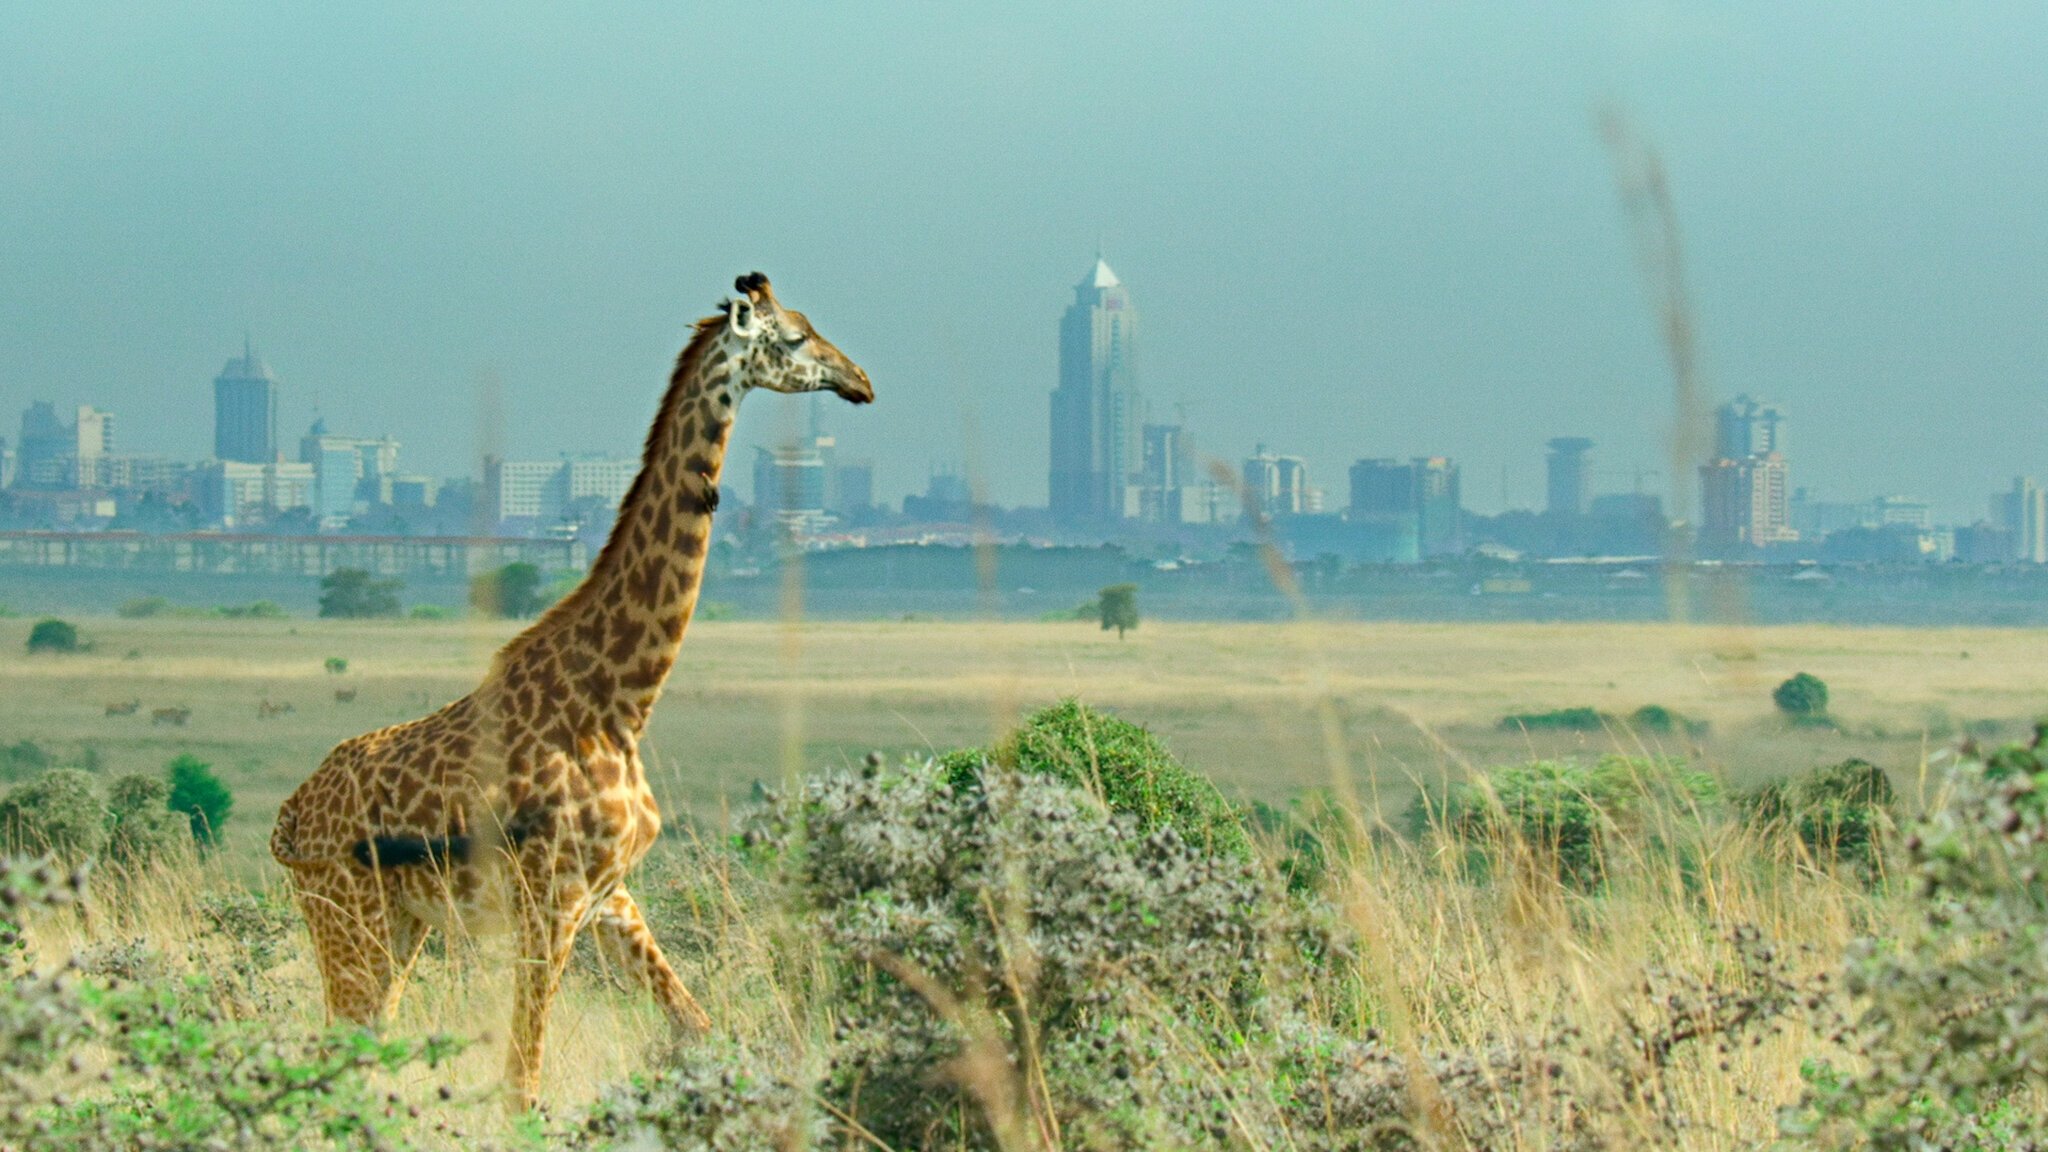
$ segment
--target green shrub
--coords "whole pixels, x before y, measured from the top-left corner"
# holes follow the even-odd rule
[[[0,833],[9,852],[34,856],[46,853],[67,864],[77,864],[98,855],[106,843],[108,814],[91,776],[75,769],[59,768],[50,770],[33,780],[14,786],[0,802]]]
[[[1958,763],[1944,791],[1945,803],[1917,825],[1905,844],[1905,866],[1914,883],[1899,887],[1911,913],[1889,940],[1861,944],[1848,958],[1845,986],[1856,1006],[1842,1037],[1856,1056],[1853,1069],[1818,1062],[1808,1067],[1805,1099],[1785,1118],[1788,1133],[1822,1148],[1916,1148],[2018,1149],[2048,1147],[2048,1120],[2037,1107],[2042,1068],[2048,1067],[2048,951],[2042,948],[2042,912],[2048,903],[2048,729],[2030,744],[1967,756]],[[1871,779],[1861,771],[1842,773],[1844,780]]]
[[[117,615],[124,618],[136,619],[156,617],[170,613],[173,606],[168,599],[160,595],[151,595],[127,600],[118,606]]]
[[[1897,815],[1897,795],[1885,771],[1862,759],[1853,758],[1788,779],[1775,781],[1735,797],[1736,805],[1748,825],[1761,829],[1780,828],[1792,831],[1818,859],[1848,863],[1872,872],[1880,867]]]
[[[436,621],[448,619],[450,615],[449,611],[442,606],[433,604],[415,604],[407,614],[409,618],[417,620]]]
[[[168,804],[171,811],[186,816],[193,839],[202,846],[211,847],[218,843],[234,803],[231,792],[206,763],[186,753],[176,758],[166,767],[166,777],[169,787]]]
[[[1705,734],[1709,726],[1705,721],[1691,719],[1675,711],[1660,705],[1651,704],[1640,707],[1629,715],[1628,723],[1635,732],[1662,735],[1684,735],[1690,737],[1698,737]]]
[[[226,618],[243,619],[280,619],[285,618],[289,615],[282,606],[268,600],[259,600],[246,605],[223,605],[215,608],[215,614]]]
[[[531,563],[515,562],[472,578],[469,590],[469,601],[480,613],[501,618],[525,618],[536,614],[548,604],[541,594],[543,578],[540,569]]]
[[[404,583],[396,578],[378,579],[366,570],[354,568],[338,568],[320,580],[319,615],[324,618],[363,618],[396,617],[402,611],[398,594]]]
[[[985,762],[1055,778],[1095,793],[1111,811],[1133,813],[1143,830],[1170,825],[1183,837],[1214,852],[1249,860],[1252,850],[1243,825],[1229,803],[1209,780],[1183,766],[1156,736],[1136,724],[1090,709],[1071,697],[1026,718],[1022,725],[993,750],[962,749],[940,758],[956,788],[972,789]]]
[[[347,672],[350,662],[345,658],[330,656],[325,659],[324,664],[325,671],[331,675],[341,675]]]
[[[1829,705],[1829,692],[1824,682],[1808,673],[1800,672],[1781,683],[1773,692],[1773,701],[1780,712],[1795,721],[1817,721],[1827,717]]]
[[[0,771],[10,776],[31,772],[40,772],[50,767],[54,762],[54,756],[32,740],[24,739],[10,745],[0,746]]]
[[[1113,1068],[1153,1063],[1147,1039],[1125,1026],[1135,1004],[1172,1004],[1180,1019],[1180,1039],[1257,1034],[1266,983],[1286,978],[1266,953],[1277,902],[1260,884],[1253,863],[1202,849],[1164,822],[1144,831],[1133,813],[1111,813],[1085,792],[1050,773],[1026,773],[977,764],[967,787],[956,787],[957,774],[928,761],[893,770],[872,763],[865,772],[815,775],[748,824],[745,838],[759,860],[773,861],[796,907],[836,968],[834,1017],[847,1022],[834,1043],[822,1097],[894,1148],[986,1148],[995,1144],[972,1097],[948,1071],[977,1049],[1027,1077],[1042,1074],[1058,1124],[1090,1123],[1086,1103],[1113,1079]],[[1072,1147],[1128,1146],[1128,1142],[1092,1139]]]
[[[1553,867],[1561,880],[1582,888],[1596,887],[1611,873],[1610,844],[1621,841],[1645,844],[1658,840],[1661,819],[1688,823],[1698,808],[1718,801],[1720,788],[1711,777],[1671,761],[1608,755],[1589,765],[1573,759],[1533,761],[1488,769],[1480,780],[1452,785],[1436,796],[1419,796],[1408,811],[1410,832],[1421,836],[1437,829],[1483,851],[1524,848]]]
[[[1574,707],[1541,712],[1509,714],[1500,721],[1499,728],[1504,731],[1563,731],[1592,732],[1604,730],[1611,719],[1605,714],[1589,707]]]
[[[170,788],[164,780],[132,773],[119,778],[109,787],[106,806],[108,819],[106,851],[110,859],[132,866],[148,865],[190,847],[189,819],[170,809]]]
[[[41,652],[69,653],[79,651],[80,643],[75,626],[62,620],[51,618],[37,622],[33,627],[27,641],[27,650],[32,654]]]
[[[0,1059],[0,1148],[92,1152],[133,1149],[304,1150],[417,1148],[406,1102],[373,1079],[391,1078],[419,1066],[438,1068],[461,1049],[446,1039],[398,1040],[353,1027],[308,1036],[265,1020],[233,1020],[208,980],[149,974],[145,969],[107,979],[95,974],[93,964],[41,974],[20,965],[21,925],[28,909],[71,906],[86,894],[82,872],[63,883],[46,870],[8,861],[0,875],[0,942],[10,979],[0,980],[0,1024],[6,1040]],[[81,1050],[93,1053],[90,1067],[80,1059]]]

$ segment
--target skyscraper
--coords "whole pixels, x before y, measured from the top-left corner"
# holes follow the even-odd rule
[[[1718,459],[1738,460],[1784,452],[1783,431],[1784,415],[1776,405],[1743,394],[1717,411],[1717,438],[1716,455]]]
[[[2015,478],[2011,491],[1994,496],[1993,502],[1996,522],[2010,533],[2012,555],[2016,560],[2038,564],[2048,563],[2048,494],[2030,477]]]
[[[278,382],[265,364],[255,357],[246,339],[244,357],[229,360],[214,383],[216,428],[214,454],[217,460],[262,463],[276,462],[278,445],[277,424]]]
[[[1268,452],[1264,444],[1258,444],[1254,455],[1244,461],[1242,476],[1247,505],[1270,517],[1282,517],[1303,514],[1312,511],[1305,461],[1299,456],[1281,456]]]
[[[1416,457],[1411,460],[1415,484],[1419,550],[1424,557],[1455,554],[1463,551],[1461,486],[1458,464],[1446,457]]]
[[[1593,440],[1577,437],[1561,437],[1548,440],[1546,511],[1553,516],[1577,516],[1586,513],[1590,492],[1590,480],[1587,455],[1593,445]]]
[[[1736,459],[1721,458],[1701,467],[1701,542],[1709,551],[1724,553],[1798,540],[1800,534],[1790,526],[1787,465],[1782,455],[1773,453]]]
[[[1800,534],[1790,525],[1789,468],[1784,452],[1784,418],[1780,408],[1744,394],[1717,409],[1716,457],[1700,467],[1701,501],[1700,541],[1708,550],[1726,553],[1797,541]]]
[[[1137,317],[1127,289],[1099,256],[1091,272],[1074,287],[1075,298],[1060,321],[1060,378],[1051,400],[1050,512],[1055,523],[1067,527],[1121,520],[1126,514],[1126,489],[1141,466],[1143,413],[1136,381],[1135,340]]]

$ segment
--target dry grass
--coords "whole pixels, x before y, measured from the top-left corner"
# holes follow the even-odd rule
[[[1927,770],[1925,719],[1995,719],[2016,727],[2045,697],[2039,633],[1981,630],[1708,629],[1636,625],[1228,625],[1149,622],[1124,643],[1082,625],[804,624],[794,639],[780,625],[709,623],[697,627],[652,731],[664,800],[714,826],[751,781],[779,775],[776,750],[792,707],[800,711],[805,764],[850,762],[871,748],[906,751],[982,742],[1019,709],[1072,693],[1146,723],[1231,793],[1277,799],[1331,783],[1331,764],[1346,764],[1368,827],[1407,799],[1410,778],[1561,750],[1636,752],[1644,745],[1626,732],[1532,738],[1495,728],[1506,711],[1585,704],[1620,713],[1653,702],[1713,722],[1709,736],[1678,753],[1739,782],[1857,753],[1887,766],[1910,797]],[[116,890],[104,881],[91,918],[45,917],[35,929],[44,956],[141,940],[172,965],[231,974],[237,955],[197,910],[209,893],[252,883],[282,895],[260,845],[277,801],[337,738],[412,715],[468,687],[509,627],[470,624],[86,620],[96,652],[62,660],[21,656],[24,621],[0,621],[0,740],[98,748],[110,772],[152,769],[182,750],[216,762],[239,796],[228,850],[211,862]],[[1566,1019],[1590,1036],[1616,1035],[1652,968],[1709,981],[1731,972],[1730,930],[1753,924],[1811,973],[1836,965],[1851,941],[1895,912],[1857,883],[1793,864],[1740,831],[1717,829],[1692,863],[1645,854],[1596,897],[1518,872],[1492,883],[1466,882],[1432,846],[1370,836],[1339,887],[1371,1020],[1416,1051],[1536,1035]],[[831,979],[821,951],[719,852],[666,846],[635,886],[657,912],[678,968],[726,1035],[792,1069],[816,1069],[834,1026],[817,992]],[[450,1030],[484,1038],[454,1066],[455,1104],[428,1104],[474,1134],[505,1131],[489,1100],[499,1073],[508,1000],[504,941],[455,943],[423,960],[396,1023],[404,1031]],[[1770,1137],[1777,1109],[1798,1095],[1800,1061],[1829,1050],[1819,1035],[1794,1027],[1724,1057],[1703,1046],[1670,1068],[1665,1107],[1687,1118],[1684,1148],[1746,1148]],[[579,964],[553,1020],[544,1093],[558,1114],[657,1062],[667,1042],[658,1012],[591,960]],[[321,994],[302,929],[294,923],[281,962],[257,979],[249,1008],[317,1027]],[[1800,669],[1825,678],[1851,734],[1784,729],[1769,718],[1769,687]],[[1622,1143],[1662,1131],[1642,1104],[1614,1103],[1606,1120]],[[1588,1065],[1557,1086],[1557,1108],[1598,1097],[1604,1071]],[[194,708],[189,728],[150,727],[148,707],[172,702]],[[294,714],[258,722],[254,706],[261,699],[294,702]],[[103,704],[141,696],[141,717],[106,717]],[[329,654],[351,660],[345,677],[322,671]],[[353,705],[332,701],[337,683],[360,689]],[[409,1087],[429,1098],[440,1077]]]

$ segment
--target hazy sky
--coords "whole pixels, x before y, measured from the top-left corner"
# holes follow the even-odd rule
[[[1833,499],[1908,492],[1968,519],[2015,473],[2048,470],[2048,4],[1231,4],[479,3],[10,4],[0,48],[0,435],[34,398],[114,409],[120,450],[198,457],[210,450],[210,380],[248,332],[284,381],[290,440],[319,407],[335,430],[398,433],[407,467],[452,474],[474,468],[481,377],[501,380],[508,454],[634,450],[686,326],[753,267],[871,372],[880,402],[829,416],[844,445],[876,459],[882,495],[918,489],[932,465],[968,463],[1003,503],[1043,503],[1056,321],[1100,241],[1142,313],[1142,381],[1156,416],[1181,403],[1202,447],[1235,460],[1257,442],[1304,455],[1339,507],[1351,458],[1447,452],[1464,462],[1467,504],[1529,503],[1540,502],[1542,440],[1581,433],[1599,441],[1599,488],[1666,484],[1670,384],[1594,113],[1619,105],[1665,156],[1686,241],[1710,388],[1770,396],[1789,409],[1793,479]],[[742,417],[742,444],[785,428],[793,405],[757,396]]]

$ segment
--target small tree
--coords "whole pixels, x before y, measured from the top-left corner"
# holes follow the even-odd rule
[[[33,626],[27,641],[27,648],[30,653],[45,652],[76,652],[80,648],[76,627],[62,620],[52,618],[40,621]]]
[[[395,579],[376,579],[366,570],[354,568],[339,568],[322,579],[318,614],[324,618],[357,618],[394,617],[400,614],[399,592],[403,586],[402,581]]]
[[[217,844],[233,805],[232,793],[206,763],[186,753],[174,759],[166,768],[166,777],[169,785],[168,806],[170,810],[187,816],[193,838],[203,846],[210,847]]]
[[[469,595],[471,605],[484,614],[508,618],[520,618],[536,615],[546,604],[541,592],[543,574],[536,565],[516,561],[493,571],[480,574],[472,580]]]
[[[325,658],[324,666],[327,673],[331,675],[341,675],[347,672],[349,665],[348,659],[335,656]]]
[[[1795,721],[1806,721],[1824,719],[1828,713],[1829,695],[1826,684],[1816,677],[1802,671],[1782,683],[1773,691],[1773,700],[1780,711]]]
[[[1140,619],[1137,601],[1137,585],[1129,583],[1107,586],[1099,592],[1099,603],[1101,626],[1103,630],[1116,629],[1120,640],[1124,638],[1125,631],[1138,627]]]

